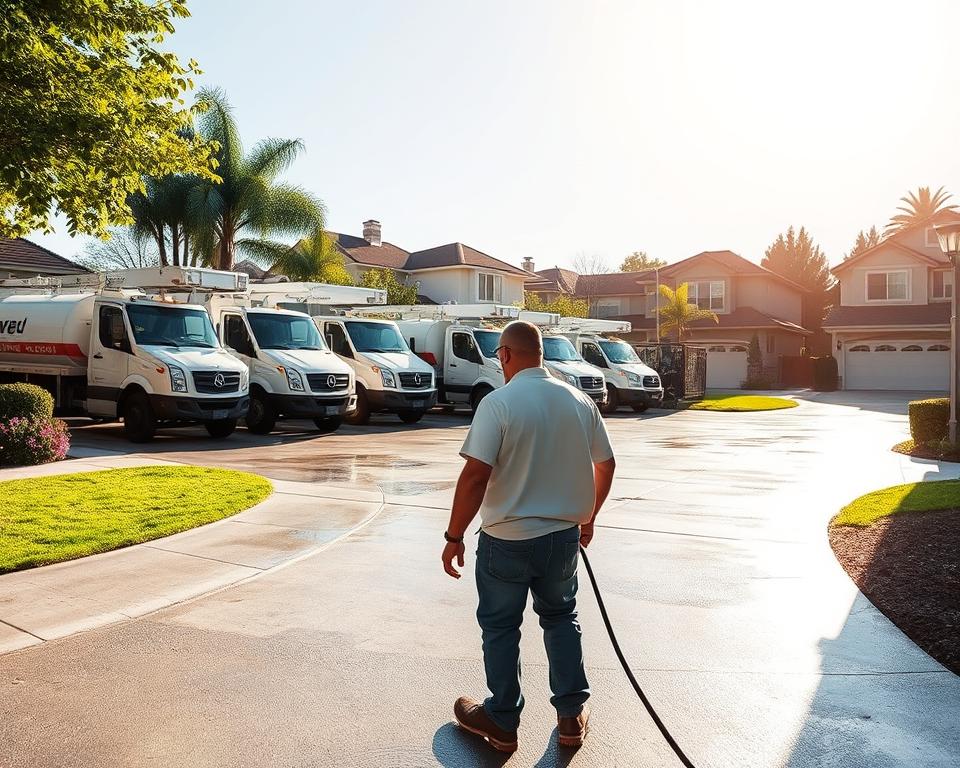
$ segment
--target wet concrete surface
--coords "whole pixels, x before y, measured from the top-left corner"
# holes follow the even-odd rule
[[[294,425],[266,438],[242,433],[215,444],[190,431],[158,441],[148,452],[187,462],[247,469],[275,478],[279,487],[303,488],[315,476],[348,499],[381,490],[389,504],[370,524],[322,553],[224,590],[141,618],[0,657],[0,766],[142,765],[277,766],[676,766],[618,667],[583,575],[580,605],[594,710],[593,731],[580,752],[557,751],[542,642],[532,613],[522,639],[526,701],[518,753],[506,760],[450,725],[454,698],[484,693],[470,550],[465,578],[456,583],[441,572],[439,557],[453,483],[462,463],[457,454],[468,424],[463,417],[436,415],[411,430],[384,419],[369,432],[348,428],[333,435],[312,435]],[[960,764],[960,680],[922,653],[860,595],[834,560],[826,540],[825,523],[844,502],[874,487],[958,473],[887,452],[906,432],[906,396],[848,393],[813,398],[796,409],[756,414],[687,413],[614,416],[608,422],[619,460],[618,477],[589,552],[625,653],[668,726],[700,768],[798,766],[945,767]],[[92,451],[130,451],[113,426],[78,428],[74,443]]]

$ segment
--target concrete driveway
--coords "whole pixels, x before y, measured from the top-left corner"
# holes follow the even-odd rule
[[[583,576],[581,610],[595,715],[592,734],[579,753],[556,752],[543,648],[532,612],[523,641],[525,709],[519,752],[507,761],[458,731],[449,721],[458,694],[484,695],[472,572],[457,583],[442,574],[438,557],[467,420],[433,415],[412,430],[386,419],[370,428],[320,436],[292,429],[263,439],[245,433],[218,444],[191,432],[159,439],[149,450],[180,461],[248,469],[285,482],[321,483],[346,497],[379,491],[387,503],[376,519],[327,550],[229,588],[139,618],[0,656],[0,766],[179,765],[230,766],[671,766],[676,764],[621,673]],[[960,680],[922,653],[861,596],[834,560],[826,540],[825,523],[845,501],[875,487],[959,473],[888,452],[906,434],[906,396],[874,393],[812,395],[794,410],[751,414],[649,412],[641,417],[623,414],[608,421],[621,467],[590,554],[620,639],[640,682],[687,753],[700,768],[796,766],[945,767],[960,764]],[[111,426],[78,429],[74,443],[93,452],[130,450]],[[336,515],[338,501],[329,494],[314,513]]]

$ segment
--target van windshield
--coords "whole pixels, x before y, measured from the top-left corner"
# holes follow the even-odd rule
[[[359,352],[408,352],[409,349],[396,326],[390,323],[346,321],[345,325],[355,350]]]
[[[495,351],[499,344],[501,333],[500,331],[486,330],[474,330],[474,335],[481,352],[484,357],[491,358],[495,357]]]
[[[262,349],[294,349],[321,350],[327,349],[313,321],[306,317],[277,313],[249,312],[247,317],[258,344]]]
[[[565,361],[579,361],[580,357],[570,341],[563,337],[555,337],[547,336],[543,338],[544,356],[545,360],[562,362]]]
[[[137,344],[177,347],[192,347],[215,348],[219,347],[211,321],[206,311],[192,308],[131,303],[126,306],[127,313]]]
[[[610,362],[622,364],[631,363],[636,363],[641,361],[635,350],[628,343],[621,341],[600,341],[599,344],[607,358]]]

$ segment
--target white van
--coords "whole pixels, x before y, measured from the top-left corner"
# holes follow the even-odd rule
[[[649,407],[659,405],[663,398],[662,382],[657,372],[644,364],[629,343],[613,336],[572,332],[565,335],[570,339],[585,360],[603,372],[607,390],[607,399],[603,409],[604,413],[614,413],[622,406],[630,407],[636,412],[644,412]]]
[[[410,350],[395,322],[384,318],[364,317],[348,314],[312,317],[328,345],[353,371],[356,379],[356,409],[346,417],[348,422],[354,424],[367,424],[372,413],[383,412],[396,413],[403,423],[414,424],[436,404],[437,394],[433,368]]]
[[[553,376],[581,390],[595,401],[602,410],[605,406],[607,397],[603,371],[585,361],[569,339],[562,335],[546,329],[543,333],[544,366]]]
[[[238,420],[246,415],[249,403],[248,368],[221,347],[206,309],[200,304],[176,304],[150,298],[144,290],[244,290],[247,275],[194,268],[165,267],[114,271],[98,274],[0,281],[0,381],[25,381],[45,387],[54,395],[55,407],[63,414],[82,414],[105,419],[122,418],[125,435],[134,442],[150,441],[159,425],[202,424],[211,436],[223,439],[234,431]]]

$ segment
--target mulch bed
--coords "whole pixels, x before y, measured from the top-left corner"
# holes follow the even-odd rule
[[[917,445],[913,439],[909,439],[896,444],[892,447],[892,451],[918,458],[935,460],[949,462],[960,462],[960,456],[952,455],[941,455],[938,451],[923,445]]]
[[[919,513],[903,513],[884,518],[868,527],[834,526],[829,531],[830,543],[841,564],[867,598],[923,650],[956,674],[960,674],[960,509]]]

